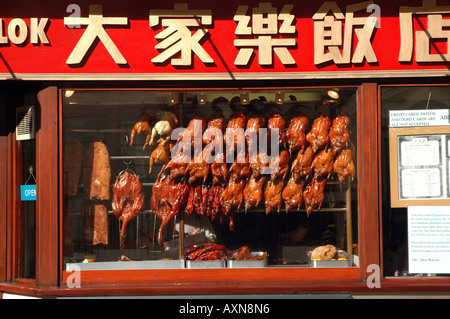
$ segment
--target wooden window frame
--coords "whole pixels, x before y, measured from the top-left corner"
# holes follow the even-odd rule
[[[182,269],[174,270],[164,269],[127,271],[121,270],[81,271],[81,286],[91,285],[100,286],[113,283],[124,285],[132,292],[142,291],[142,287],[138,288],[135,284],[144,285],[145,291],[152,292],[158,291],[182,293],[208,292],[223,293],[254,293],[308,291],[312,289],[316,291],[329,290],[340,290],[344,286],[349,286],[363,283],[367,264],[378,263],[379,257],[378,252],[371,254],[363,253],[364,258],[360,261],[361,267],[323,269],[298,267],[289,268],[288,272],[285,268],[241,269]],[[377,110],[366,105],[365,109],[371,111],[361,112],[364,96],[376,96],[376,83],[370,86],[339,86],[343,87],[355,87],[358,93],[357,100],[358,127],[356,131],[362,130],[365,126],[361,125],[364,116],[373,119],[373,113]],[[358,211],[366,211],[370,209],[377,213],[375,205],[365,207],[365,202],[360,199],[361,195],[365,196],[362,187],[358,187]],[[358,226],[360,230],[365,222],[374,227],[369,232],[378,232],[376,223],[363,221],[369,214],[358,214]],[[67,278],[73,273],[62,270],[62,253],[60,248],[60,265],[61,269],[60,284],[65,287]],[[362,251],[373,251],[373,247],[379,246],[378,240],[371,241],[370,249],[366,248],[360,238],[358,242]],[[373,155],[358,152],[358,162],[367,159],[374,159]],[[62,90],[59,92],[59,123],[62,123]],[[358,174],[359,178],[371,171],[360,169],[358,164]],[[147,89],[131,88],[125,90],[161,90],[157,88]],[[230,88],[213,88],[207,90],[230,90]],[[60,204],[60,221],[62,218],[62,200]],[[376,143],[376,137],[372,136],[369,141]],[[62,125],[60,125],[58,134],[62,135]],[[59,192],[62,193],[62,184],[60,179],[59,183],[60,187]],[[59,153],[59,163],[62,163],[62,154]],[[59,149],[62,149],[62,141],[59,139]],[[86,89],[81,90],[110,90],[108,89]],[[199,90],[204,88],[192,88],[191,90]],[[358,145],[363,141],[358,137]],[[321,282],[326,282],[326,285],[320,286]],[[305,87],[295,87],[291,89],[299,89]],[[371,132],[366,132],[364,136],[368,136]],[[376,167],[376,160],[371,167]],[[367,181],[374,181],[370,176]],[[96,289],[103,291],[106,287]],[[376,106],[376,99],[372,105]],[[253,87],[250,89],[262,89]],[[264,89],[274,89],[265,87]]]
[[[377,82],[365,83],[353,86],[358,88],[357,115],[358,119],[356,129],[358,149],[357,153],[358,195],[358,226],[360,257],[360,266],[346,269],[338,268],[321,269],[311,268],[223,269],[144,270],[132,271],[121,270],[101,271],[82,271],[81,276],[81,288],[69,288],[64,284],[70,274],[62,269],[62,198],[61,167],[62,159],[60,138],[62,130],[62,88],[51,87],[39,93],[40,119],[41,126],[37,135],[37,162],[38,194],[46,194],[38,201],[37,240],[37,264],[35,285],[0,283],[0,291],[46,295],[145,294],[194,294],[217,293],[235,294],[256,293],[314,293],[339,292],[356,293],[400,291],[448,291],[450,279],[387,279],[375,273],[375,279],[381,280],[381,289],[370,288],[367,283],[374,278],[372,272],[367,271],[369,265],[379,265],[382,270],[382,234],[381,223],[382,215],[381,154],[381,123],[380,86]],[[0,170],[7,173],[7,177],[0,176],[0,194],[12,183],[10,169],[12,164],[11,155],[12,144],[11,137],[0,136],[0,150],[7,148],[6,163],[0,164]],[[12,212],[10,207],[11,200],[7,194],[7,204],[0,204],[0,210],[8,214],[0,214],[0,230],[6,231],[11,228],[10,219]],[[6,265],[0,264],[0,282],[10,282],[10,264]],[[10,244],[11,236],[0,238],[0,256],[8,255],[6,259],[10,259],[10,252],[3,248]]]
[[[396,290],[417,291],[424,291],[447,292],[450,290],[450,277],[442,277],[438,278],[434,277],[407,277],[382,277],[382,285],[385,290],[392,291]],[[433,87],[439,87],[448,86],[450,89],[450,84],[437,82],[438,83],[419,83],[419,80],[414,83],[404,84],[388,84],[380,83],[378,86],[378,136],[379,144],[378,153],[380,157],[378,165],[379,167],[379,197],[380,233],[379,231],[381,245],[380,266],[383,266],[383,249],[381,239],[383,236],[383,231],[381,225],[383,201],[384,199],[382,195],[383,191],[381,151],[381,142],[382,138],[381,134],[382,130],[382,124],[381,120],[382,106],[381,92],[383,88],[404,87],[422,87],[426,86]]]

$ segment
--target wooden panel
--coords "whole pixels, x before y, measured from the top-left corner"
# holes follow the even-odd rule
[[[42,286],[55,286],[58,282],[58,170],[58,91],[56,87],[50,87],[38,93],[38,100],[40,104],[36,136],[37,148],[36,146],[37,184],[37,211],[36,226],[37,236],[36,269],[36,277],[37,285]]]
[[[131,271],[123,270],[101,271],[82,271],[78,273],[80,282],[78,288],[66,284],[67,279],[71,285],[76,278],[73,272],[63,272],[63,282],[60,288],[66,288],[67,292],[77,294],[86,289],[94,291],[98,289],[96,293],[107,293],[104,286],[121,287],[113,293],[118,293],[124,287],[128,287],[130,293],[168,293],[180,294],[201,293],[225,293],[229,294],[244,293],[287,293],[319,291],[342,291],[344,286],[349,291],[356,289],[361,284],[360,277],[360,272],[358,268],[350,268],[346,269],[338,268],[319,269],[292,268],[285,269],[275,268],[256,268],[252,269],[190,269],[174,271],[170,270],[137,270]],[[318,284],[326,278],[326,285]],[[109,289],[109,294],[113,291]]]
[[[7,206],[9,184],[8,175],[8,139],[7,120],[6,99],[3,90],[0,94],[1,98],[0,103],[0,234],[2,234],[0,237],[0,282],[5,282],[7,274],[7,235],[7,212],[8,204]],[[1,292],[0,294],[0,300],[1,298]]]
[[[379,181],[378,160],[380,156],[378,146],[378,129],[379,123],[378,98],[377,83],[364,83],[361,88],[361,93],[359,106],[358,137],[358,157],[359,199],[358,210],[359,212],[360,250],[362,258],[360,261],[361,277],[367,278],[367,266],[374,264],[381,266],[380,255],[380,231],[379,227],[380,223],[379,203],[378,199]]]

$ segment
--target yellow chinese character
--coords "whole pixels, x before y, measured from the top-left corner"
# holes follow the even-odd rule
[[[274,39],[272,35],[283,34],[296,34],[295,26],[293,25],[294,17],[291,13],[294,5],[284,5],[279,15],[277,8],[273,7],[271,3],[260,3],[258,7],[253,8],[251,16],[247,16],[248,6],[239,6],[233,19],[238,22],[235,32],[236,35],[241,36],[255,35],[253,39],[236,39],[233,44],[239,48],[239,53],[235,60],[234,64],[238,66],[247,66],[249,63],[255,49],[255,47],[258,51],[258,61],[260,65],[271,65],[273,62],[273,51],[284,65],[291,65],[296,63],[287,48],[296,45],[296,40],[292,38],[278,38]],[[279,21],[283,22],[278,26]]]
[[[163,63],[171,58],[171,64],[179,66],[190,66],[192,63],[192,52],[196,54],[203,63],[212,63],[214,62],[208,53],[204,50],[200,44],[201,39],[209,32],[203,26],[212,24],[212,17],[211,10],[190,10],[187,3],[183,4],[175,4],[173,10],[150,10],[149,19],[151,27],[158,26],[160,18],[162,25],[165,29],[156,35],[156,39],[163,40],[154,48],[163,50],[164,51],[152,59],[152,63]],[[177,59],[171,57],[179,53],[181,57]],[[196,28],[198,29],[193,35],[190,28]]]
[[[415,31],[416,40],[415,44],[416,62],[448,62],[450,59],[450,30],[443,30],[450,27],[450,19],[443,18],[443,14],[450,14],[450,6],[436,6],[436,0],[423,0],[422,7],[410,7],[404,6],[400,7],[400,20],[401,44],[399,58],[399,62],[411,62],[412,58],[414,43],[414,36],[413,15],[427,15],[427,30]],[[430,49],[433,39],[446,39],[447,45],[446,54],[440,52],[433,54],[430,53]]]
[[[371,17],[355,17],[355,12],[366,10],[373,5],[373,1],[368,1],[347,6],[345,16],[335,2],[325,2],[319,9],[313,17],[314,23],[314,63],[317,65],[331,61],[337,64],[362,63],[365,58],[368,63],[374,63],[378,61],[371,42],[376,24],[372,22]],[[355,32],[358,39],[358,43],[353,54],[352,53],[353,32]],[[342,36],[343,22],[345,22],[344,32],[344,36]],[[330,11],[333,15],[327,15]]]

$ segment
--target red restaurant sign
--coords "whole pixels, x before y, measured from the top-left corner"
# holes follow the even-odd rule
[[[221,3],[201,0],[185,2],[119,1],[52,1],[21,1],[19,5],[6,1],[0,4],[0,79],[140,79],[157,80],[180,79],[283,79],[357,77],[441,76],[450,76],[450,5],[442,0],[365,1],[279,1],[229,0]]]

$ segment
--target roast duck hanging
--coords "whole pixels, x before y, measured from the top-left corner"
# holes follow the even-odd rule
[[[286,210],[300,210],[303,205],[308,215],[314,210],[320,209],[325,196],[325,187],[328,180],[336,175],[340,183],[344,183],[349,177],[354,178],[355,171],[349,137],[350,117],[341,113],[332,120],[326,112],[320,109],[311,126],[305,114],[298,112],[290,116],[290,121],[286,130],[287,117],[280,112],[274,112],[266,119],[261,112],[251,112],[246,115],[241,110],[232,115],[227,124],[219,108],[208,121],[198,112],[194,114],[185,131],[175,143],[191,143],[192,151],[189,155],[180,151],[163,166],[153,187],[151,202],[151,209],[162,221],[158,234],[158,242],[163,253],[163,229],[172,218],[184,211],[188,214],[196,214],[213,218],[219,216],[221,221],[228,219],[233,230],[233,214],[255,207],[264,206],[267,214],[274,211],[279,213],[283,204]],[[249,136],[265,127],[267,122],[267,136],[256,134],[259,138],[263,137],[270,144],[270,135],[277,131],[279,152],[268,161],[268,155],[258,151],[251,152]],[[243,139],[228,133],[227,129],[241,129],[247,133]],[[234,159],[233,163],[225,163],[228,155],[227,143],[233,147]],[[211,153],[211,143],[222,143],[223,147],[219,152]],[[194,141],[197,137],[202,143],[202,149],[194,152]],[[238,154],[239,143],[246,143],[246,150],[244,154]],[[269,174],[263,169],[273,167]]]

